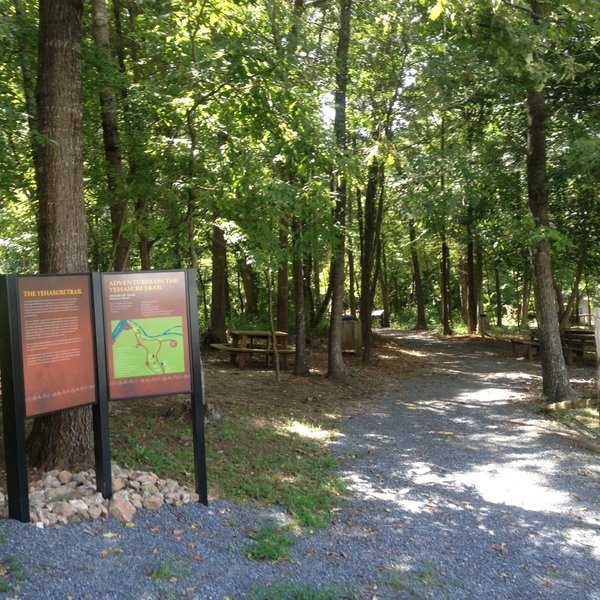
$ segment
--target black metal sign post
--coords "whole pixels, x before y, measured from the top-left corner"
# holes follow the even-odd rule
[[[0,276],[0,332],[0,349],[4,438],[8,499],[9,517],[26,523],[30,520],[25,438],[25,400],[20,337],[18,307],[17,279],[15,275]]]
[[[188,295],[188,305],[191,357],[192,383],[191,405],[192,415],[195,478],[196,482],[196,492],[199,496],[199,501],[208,506],[207,479],[207,474],[205,454],[204,409],[204,389],[200,347],[200,342],[196,285],[196,271],[191,269],[187,271]]]
[[[96,484],[97,489],[101,492],[104,498],[110,498],[112,494],[112,477],[110,451],[109,420],[108,405],[108,387],[105,349],[106,345],[103,314],[101,280],[101,273],[92,273],[93,318],[95,333],[97,403],[92,406],[93,420]]]

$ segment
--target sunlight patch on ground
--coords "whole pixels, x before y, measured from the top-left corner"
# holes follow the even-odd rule
[[[570,529],[565,532],[565,536],[570,544],[577,545],[582,545],[590,549],[592,554],[598,559],[600,559],[600,539],[597,533],[597,529],[587,529],[579,528],[577,529]]]
[[[571,502],[568,494],[550,488],[543,484],[541,476],[531,472],[523,472],[518,468],[512,466],[496,467],[479,470],[454,476],[455,481],[461,485],[473,487],[485,501],[495,504],[501,504],[518,507],[526,510],[552,512],[562,512]]]
[[[413,500],[406,497],[411,491],[411,487],[397,488],[388,488],[382,487],[375,482],[356,473],[352,473],[344,477],[349,490],[362,495],[365,498],[394,503],[401,508],[412,513],[418,513],[422,511],[426,508],[426,502]]]
[[[499,379],[511,381],[537,381],[541,380],[541,375],[536,375],[529,373],[517,371],[502,371],[502,372],[486,374],[484,379],[489,380],[495,380]]]
[[[457,399],[461,401],[495,402],[500,402],[522,397],[521,394],[517,392],[501,388],[496,388],[490,387],[482,390],[478,390],[470,392],[464,392],[458,395]]]
[[[316,426],[298,421],[290,421],[287,425],[282,427],[283,430],[297,435],[306,438],[320,440],[326,440],[336,435],[336,433],[329,430],[323,429]]]

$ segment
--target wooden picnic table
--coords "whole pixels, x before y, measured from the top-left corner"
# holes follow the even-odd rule
[[[213,348],[226,351],[230,353],[230,360],[232,364],[236,365],[240,368],[244,368],[246,364],[246,358],[251,359],[253,354],[261,354],[265,356],[268,365],[269,360],[275,358],[275,350],[273,347],[273,336],[275,337],[276,343],[276,349],[280,359],[280,364],[283,368],[287,368],[287,358],[289,354],[295,352],[295,348],[288,347],[288,333],[281,331],[272,332],[267,330],[232,330],[229,332],[231,339],[231,344],[210,344]]]
[[[574,327],[565,329],[561,333],[561,343],[565,359],[568,365],[572,365],[574,355],[581,360],[586,353],[596,353],[596,347],[594,330]],[[537,328],[531,328],[529,334],[529,339],[517,338],[510,339],[514,357],[517,355],[517,346],[523,346],[526,350],[526,358],[531,361],[534,351],[539,351],[539,334]]]

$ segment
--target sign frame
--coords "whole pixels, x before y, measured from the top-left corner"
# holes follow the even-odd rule
[[[112,475],[111,471],[108,405],[110,393],[106,313],[103,292],[103,278],[108,274],[94,273],[27,275],[6,274],[0,276],[0,352],[4,439],[6,462],[9,517],[24,522],[30,521],[25,430],[25,419],[91,405],[93,421],[94,452],[97,488],[106,499],[112,497]],[[65,282],[75,277],[84,277],[89,291],[89,319],[92,336],[90,351],[93,356],[92,365],[94,384],[93,400],[84,404],[61,405],[48,411],[28,415],[26,409],[26,378],[23,354],[23,323],[19,292],[19,279],[24,278],[39,278],[54,277]],[[120,275],[127,277],[159,277],[168,278],[175,274],[182,278],[182,287],[178,301],[182,319],[184,350],[184,373],[189,383],[185,388],[168,391],[161,389],[138,397],[186,393],[191,395],[192,429],[196,491],[202,504],[208,505],[204,421],[203,384],[196,284],[196,271],[192,269],[178,269],[170,271],[143,271]]]

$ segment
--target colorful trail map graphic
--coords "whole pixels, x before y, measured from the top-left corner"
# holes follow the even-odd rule
[[[181,317],[159,317],[157,318],[128,319],[111,322],[111,332],[114,378],[118,379],[135,377],[160,376],[173,373],[181,373],[186,371],[182,319]]]

